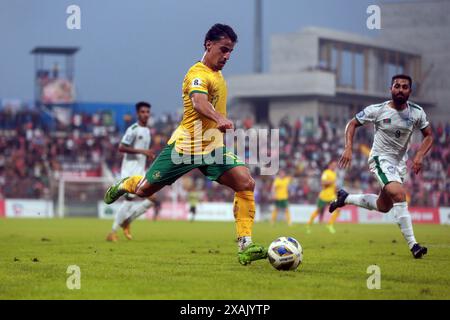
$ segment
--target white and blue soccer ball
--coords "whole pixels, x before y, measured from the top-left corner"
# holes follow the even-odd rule
[[[280,270],[296,270],[302,262],[303,258],[303,251],[302,247],[298,241],[294,238],[290,237],[279,237],[271,243],[268,249],[268,258],[270,263],[275,269]]]

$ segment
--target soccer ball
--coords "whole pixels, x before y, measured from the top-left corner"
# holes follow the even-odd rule
[[[294,270],[298,268],[303,259],[303,250],[299,242],[295,239],[291,237],[279,237],[271,243],[268,249],[268,258],[270,263],[275,269],[280,270]]]

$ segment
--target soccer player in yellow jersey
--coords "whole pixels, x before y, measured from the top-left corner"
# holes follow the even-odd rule
[[[337,160],[332,160],[328,165],[327,169],[323,171],[321,178],[322,189],[319,195],[317,202],[317,208],[312,214],[307,224],[307,233],[312,232],[310,227],[314,221],[316,217],[320,215],[319,219],[322,220],[324,210],[328,203],[336,199],[336,184],[337,176],[336,172],[337,166]],[[339,215],[339,211],[337,211],[331,216],[327,226],[328,230],[332,233],[335,233],[334,223]]]
[[[227,117],[226,105],[227,93],[227,87],[221,71],[229,59],[237,40],[237,36],[231,27],[223,24],[214,24],[207,33],[204,40],[204,54],[202,60],[191,67],[185,76],[182,87],[182,95],[184,107],[183,119],[164,148],[148,170],[145,176],[132,176],[119,181],[108,189],[104,198],[105,203],[112,203],[125,193],[131,193],[143,197],[148,197],[167,185],[171,184],[186,173],[197,168],[209,179],[229,187],[235,191],[234,206],[234,213],[238,242],[238,260],[242,265],[246,265],[255,260],[267,258],[267,249],[252,242],[252,229],[255,213],[254,189],[255,182],[244,162],[231,152],[226,150],[223,141],[223,134],[226,130],[234,128],[233,123]],[[129,223],[132,221],[124,221],[122,225]]]
[[[274,181],[272,187],[272,192],[274,193],[275,207],[272,213],[272,219],[271,221],[273,225],[276,220],[278,214],[278,210],[281,210],[285,212],[286,220],[289,226],[291,225],[291,218],[288,205],[289,193],[289,186],[292,180],[291,176],[286,176],[285,170],[280,170],[279,175]]]

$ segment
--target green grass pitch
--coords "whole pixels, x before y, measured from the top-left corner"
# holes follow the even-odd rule
[[[257,261],[248,266],[239,266],[236,256],[236,244],[234,240],[234,223],[170,221],[137,221],[131,226],[135,240],[127,241],[121,233],[119,243],[107,243],[105,237],[111,226],[111,221],[69,218],[45,220],[0,219],[0,299],[251,299],[450,299],[450,226],[415,225],[416,238],[429,248],[429,253],[424,259],[418,260],[413,259],[396,225],[353,225],[337,224],[337,234],[331,235],[323,225],[313,225],[312,234],[305,234],[305,225],[286,226],[282,221],[273,227],[266,223],[255,223],[253,241],[267,245],[278,236],[292,236],[298,239],[304,249],[304,262],[297,271],[278,271],[272,268],[267,261]],[[66,272],[69,265],[78,265],[81,271],[81,290],[69,290],[65,283],[69,276]],[[367,285],[367,268],[371,265],[379,265],[381,272],[381,289],[368,290]]]

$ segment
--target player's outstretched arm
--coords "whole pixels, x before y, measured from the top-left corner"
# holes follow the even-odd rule
[[[345,130],[345,147],[344,151],[339,160],[338,164],[340,168],[344,168],[345,169],[351,166],[352,155],[353,141],[354,136],[356,128],[362,125],[354,118],[355,119],[353,119],[347,123]]]
[[[194,110],[205,117],[214,121],[217,123],[217,127],[220,131],[224,132],[228,129],[233,129],[234,127],[232,121],[231,121],[215,110],[211,103],[207,100],[207,95],[202,93],[193,93],[191,97],[193,104]]]
[[[151,150],[147,149],[136,149],[130,146],[124,145],[126,144],[121,143],[119,146],[119,152],[134,154],[141,154],[145,155],[151,160],[155,159],[155,155]]]
[[[413,160],[413,170],[415,174],[418,174],[422,168],[423,164],[423,159],[425,156],[430,150],[432,146],[433,142],[433,138],[431,126],[430,125],[420,131],[422,132],[424,138],[420,147],[415,156]]]

